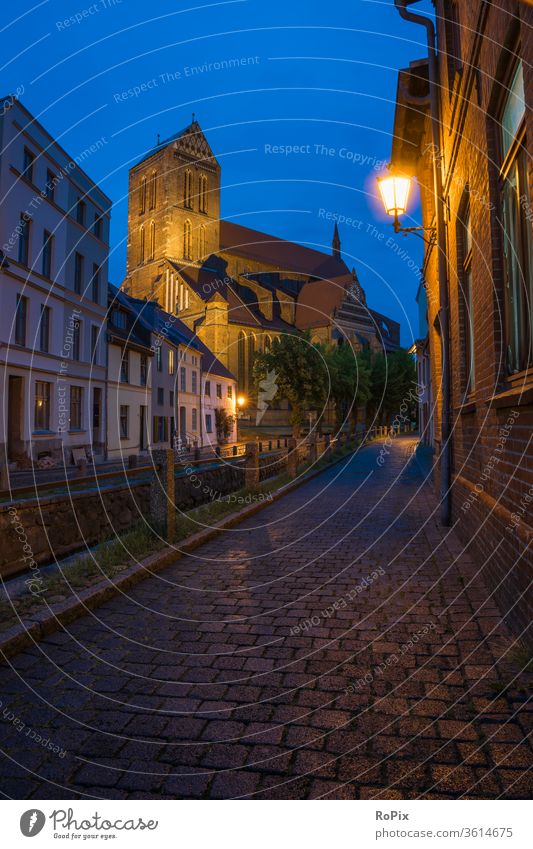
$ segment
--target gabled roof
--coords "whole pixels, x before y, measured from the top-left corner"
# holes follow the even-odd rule
[[[317,280],[306,283],[302,288],[299,294],[296,306],[296,325],[300,330],[329,324],[334,313],[342,304],[347,296],[347,289],[353,282],[352,274],[345,274],[330,281]]]
[[[177,150],[191,156],[191,158],[197,158],[206,164],[216,167],[220,167],[206,138],[197,121],[193,120],[190,124],[156,145],[150,150],[139,160],[135,163],[134,168],[146,160],[162,151],[170,145],[175,145]]]
[[[280,270],[323,279],[328,279],[348,272],[348,268],[343,261],[320,251],[270,235],[227,221],[220,220],[220,251],[244,258],[272,265]]]
[[[107,324],[108,336],[119,340],[126,345],[134,345],[141,348],[150,353],[153,353],[150,348],[150,327],[144,322],[139,322],[137,314],[131,303],[130,299],[123,291],[108,283],[108,305]],[[113,322],[113,309],[121,307],[128,315],[130,326],[124,329],[115,326]]]

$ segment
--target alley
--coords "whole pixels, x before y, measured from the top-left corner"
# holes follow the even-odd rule
[[[415,454],[415,437],[397,437],[387,455],[379,442],[363,449],[158,574],[111,601],[2,666],[0,728],[4,756],[1,767],[4,793],[14,798],[375,798],[527,798],[531,793],[531,713],[520,668],[520,652],[490,596],[483,579],[451,530],[439,527],[437,505]]]

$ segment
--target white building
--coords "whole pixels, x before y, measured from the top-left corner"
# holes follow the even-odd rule
[[[233,443],[237,441],[237,380],[209,350],[205,349],[203,360],[202,383],[203,403],[202,426],[202,441],[204,446],[214,446],[226,443]],[[223,432],[221,428],[225,419],[227,431]]]
[[[0,377],[2,392],[2,414],[0,424],[1,462],[37,460],[47,457],[59,462],[73,463],[72,448],[83,448],[103,456],[105,439],[106,348],[104,335],[107,294],[107,266],[109,247],[110,201],[79,166],[105,144],[103,140],[71,158],[20,102],[15,100],[0,113],[0,193],[2,200],[0,229]]]
[[[129,455],[138,455],[148,451],[150,444],[150,427],[152,411],[152,391],[151,380],[153,355],[150,330],[140,321],[137,312],[132,308],[128,298],[121,291],[109,286],[109,308],[107,329],[108,349],[107,426],[107,457],[112,460],[122,459],[126,465]]]

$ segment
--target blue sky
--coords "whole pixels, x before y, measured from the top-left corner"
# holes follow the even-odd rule
[[[151,5],[144,0],[37,0],[12,5],[11,17],[5,10],[2,23],[3,87],[6,94],[25,87],[21,100],[73,157],[101,138],[106,141],[86,163],[86,170],[113,200],[110,281],[119,286],[124,276],[128,168],[153,145],[189,123],[193,110],[222,166],[222,216],[275,235],[330,250],[334,214],[346,220],[339,226],[345,262],[356,267],[370,306],[401,322],[404,345],[418,335],[415,300],[418,278],[411,266],[422,259],[417,238],[396,237],[376,198],[375,174],[389,160],[398,68],[426,54],[423,30],[400,19],[392,0],[347,0],[292,2],[251,0],[211,3],[194,0],[159,0]],[[431,14],[431,2],[424,0],[416,9]],[[417,218],[416,203],[410,211]]]

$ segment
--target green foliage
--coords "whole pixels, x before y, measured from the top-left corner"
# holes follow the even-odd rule
[[[319,347],[313,344],[309,333],[301,335],[284,335],[274,339],[270,349],[256,354],[254,361],[254,383],[259,392],[261,382],[270,378],[273,373],[277,389],[273,400],[278,401],[287,400],[291,406],[290,419],[294,436],[298,437],[308,409],[321,410],[327,397],[327,370]]]
[[[215,408],[215,422],[217,438],[221,440],[228,440],[232,435],[234,423],[234,417],[223,408]]]
[[[371,370],[367,361],[348,344],[337,346],[328,345],[321,348],[327,367],[330,384],[330,397],[335,406],[337,423],[339,427],[349,419],[356,423],[357,413],[357,408],[366,404],[371,394]]]
[[[367,351],[362,355],[371,372],[371,383],[370,392],[367,404],[367,424],[391,424],[394,417],[400,410],[401,405],[406,403],[410,416],[416,412],[416,367],[413,357],[404,349],[400,349],[388,355]]]

